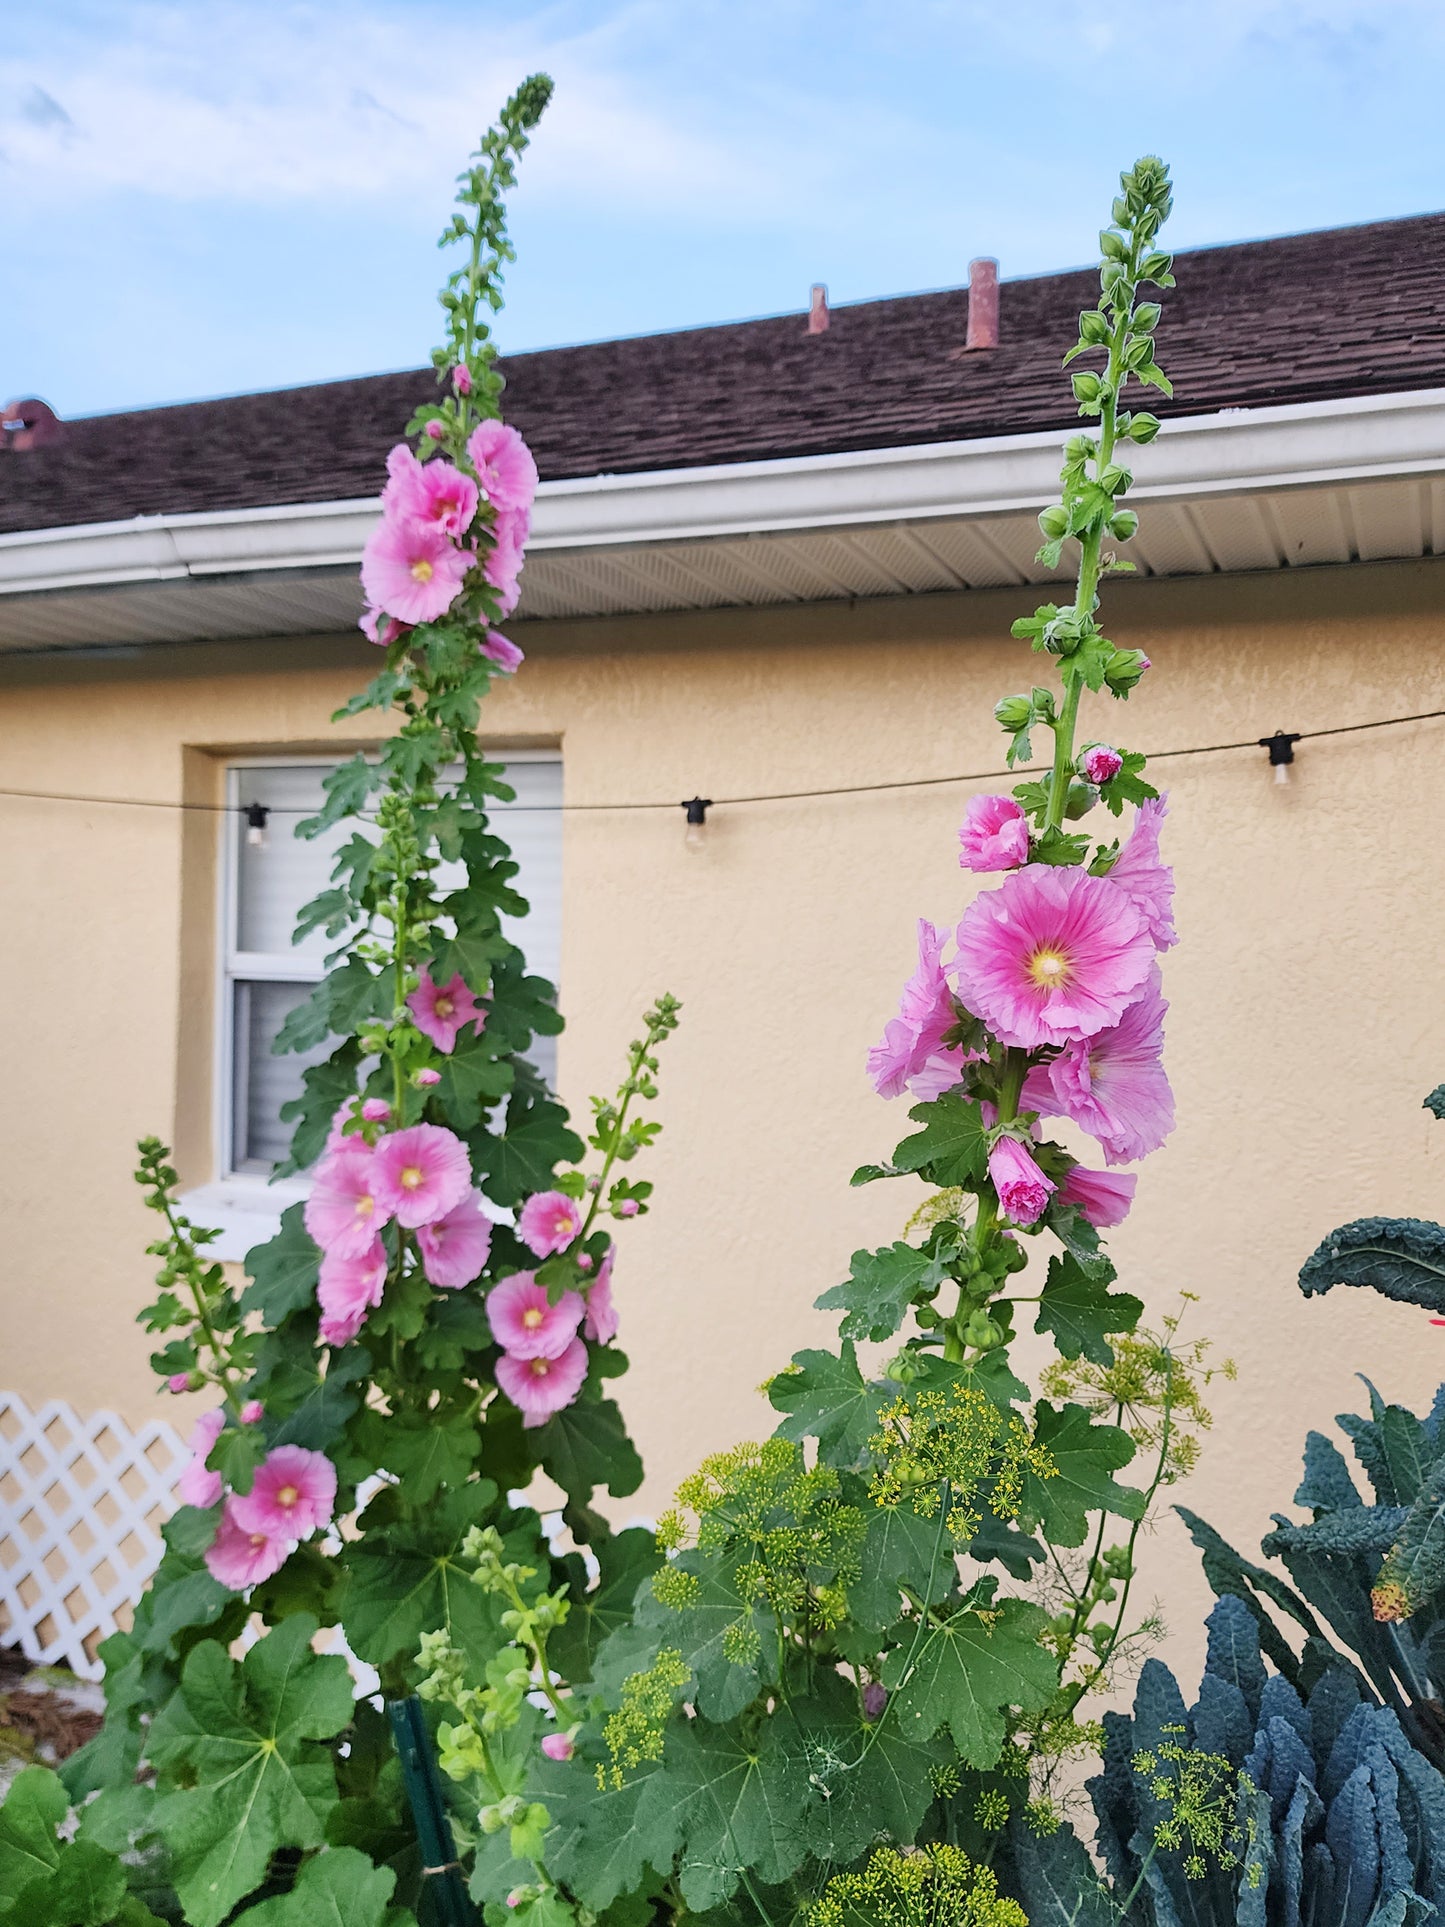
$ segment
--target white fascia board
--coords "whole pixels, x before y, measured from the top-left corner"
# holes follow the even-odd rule
[[[979,517],[1035,511],[1056,496],[1062,433],[1052,430],[974,440],[543,483],[538,492],[530,548],[535,552],[579,552],[858,526]],[[1144,475],[1131,500],[1176,500],[1287,488],[1327,487],[1445,472],[1445,388],[1219,413],[1168,421],[1139,463]],[[0,594],[356,565],[380,508],[372,499],[164,516],[0,536]]]

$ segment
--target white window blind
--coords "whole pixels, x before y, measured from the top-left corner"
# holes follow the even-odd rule
[[[294,945],[290,938],[299,909],[328,886],[336,852],[357,830],[350,820],[307,842],[294,837],[295,825],[321,808],[330,761],[276,759],[234,764],[228,771],[229,809],[224,824],[218,1108],[221,1176],[267,1175],[286,1155],[292,1128],[280,1119],[281,1106],[301,1092],[303,1069],[330,1054],[332,1043],[307,1054],[273,1055],[270,1045],[286,1017],[324,973],[324,957],[333,944],[321,931]],[[506,918],[503,927],[524,949],[530,970],[556,984],[560,967],[562,766],[556,752],[519,752],[504,756],[507,780],[517,792],[515,805],[494,805],[493,823],[511,845],[519,865],[517,885],[532,911],[523,924]],[[245,807],[255,802],[269,812],[263,844],[248,843]],[[538,1038],[533,1057],[549,1084],[555,1081],[555,1038]],[[438,887],[449,890],[463,879],[462,865],[442,866]]]

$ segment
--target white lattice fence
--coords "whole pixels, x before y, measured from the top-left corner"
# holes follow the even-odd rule
[[[49,1401],[33,1414],[16,1394],[0,1392],[0,1644],[16,1645],[34,1661],[67,1665],[82,1678],[99,1678],[103,1669],[94,1657],[97,1645],[117,1626],[117,1615],[135,1604],[164,1552],[159,1528],[176,1507],[175,1485],[190,1453],[171,1425],[155,1420],[134,1431],[118,1416],[102,1411],[82,1420],[64,1402]]]

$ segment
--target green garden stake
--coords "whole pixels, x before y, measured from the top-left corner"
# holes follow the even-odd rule
[[[419,1699],[413,1695],[386,1705],[421,1852],[423,1883],[434,1907],[438,1927],[477,1927],[478,1917],[468,1895],[444,1798],[430,1735]]]

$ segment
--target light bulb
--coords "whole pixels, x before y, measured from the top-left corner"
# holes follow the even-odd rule
[[[1276,786],[1288,786],[1290,779],[1290,764],[1281,761],[1275,764],[1273,770],[1273,781]]]
[[[247,823],[246,836],[247,845],[260,850],[266,846],[266,826],[269,812],[266,807],[257,803],[250,803],[245,810]]]
[[[685,845],[690,851],[701,851],[706,846],[706,829],[705,822],[688,823],[685,833]]]

